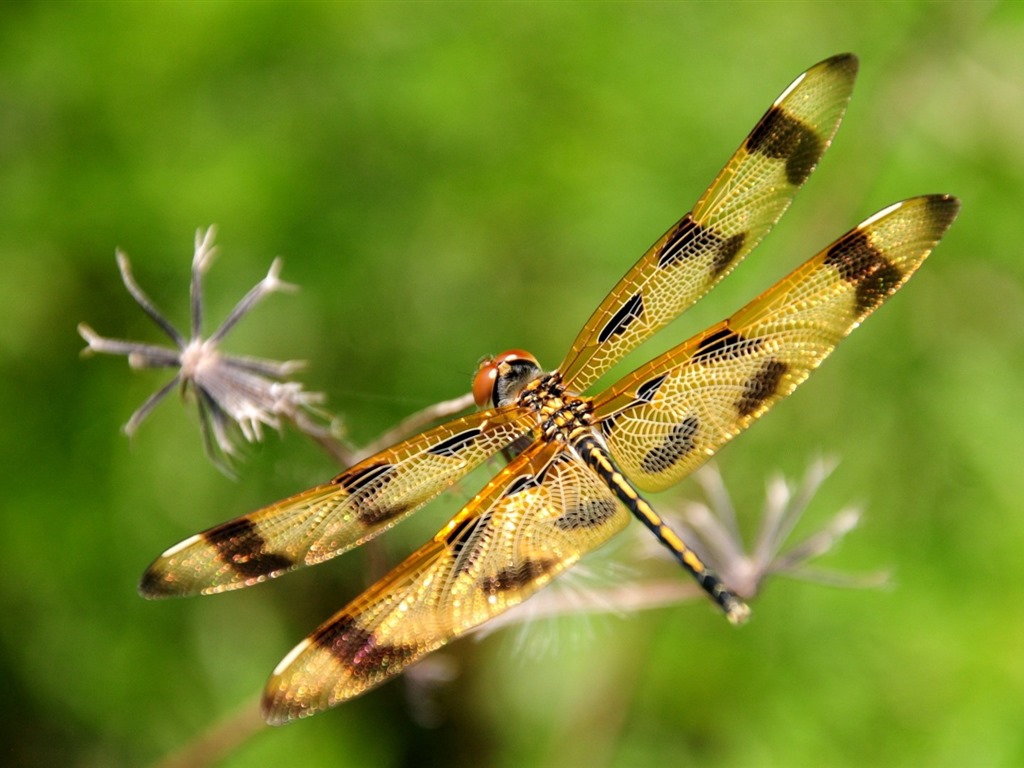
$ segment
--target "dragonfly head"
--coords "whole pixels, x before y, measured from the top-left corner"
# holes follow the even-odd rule
[[[473,380],[473,392],[476,403],[482,408],[491,403],[498,407],[513,402],[526,385],[538,377],[542,372],[538,362],[533,355],[522,350],[514,349],[481,361]]]

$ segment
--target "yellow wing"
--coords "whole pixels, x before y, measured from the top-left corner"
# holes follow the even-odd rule
[[[559,369],[568,388],[582,393],[618,360],[698,300],[752,250],[783,214],[795,194],[814,169],[835,133],[850,97],[858,66],[856,56],[845,54],[826,59],[800,76],[774,103],[691,211],[663,235],[621,280],[588,320]]]
[[[525,600],[578,560],[581,555],[599,546],[627,524],[629,516],[600,479],[559,443],[536,442],[510,464],[435,537],[299,644],[279,665],[268,682],[264,697],[264,714],[272,725],[312,714],[335,705],[380,684],[436,648]]]
[[[956,198],[938,195],[911,199],[889,207],[859,225],[725,321],[714,326],[631,373],[595,399],[595,415],[613,458],[640,489],[662,490],[689,474],[725,443],[798,386],[843,337],[905,283],[937,243],[960,210]]]
[[[305,565],[316,564],[358,546],[403,520],[483,461],[527,432],[531,422],[523,409],[510,407],[485,411],[447,422],[356,464],[327,483],[195,535],[167,550],[147,569],[140,583],[140,593],[149,598],[213,593],[249,586]]]

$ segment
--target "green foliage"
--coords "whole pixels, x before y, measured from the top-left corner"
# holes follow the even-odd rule
[[[186,326],[188,270],[194,229],[217,223],[221,254],[206,283],[211,327],[279,254],[300,294],[269,299],[229,339],[232,352],[312,361],[305,383],[326,393],[356,442],[370,439],[415,409],[463,393],[479,356],[517,345],[553,367],[592,308],[645,247],[688,208],[777,93],[806,66],[845,49],[861,55],[861,80],[835,145],[777,230],[737,273],[654,346],[661,348],[729,312],[866,215],[904,196],[947,191],[964,199],[960,221],[904,292],[852,337],[803,389],[721,456],[722,470],[751,521],[768,471],[795,473],[821,450],[844,458],[818,501],[820,520],[850,500],[867,504],[867,520],[831,562],[852,569],[894,568],[891,591],[842,591],[778,580],[754,603],[755,619],[739,632],[699,602],[625,618],[562,620],[558,632],[574,636],[571,653],[523,654],[505,635],[451,646],[462,675],[438,693],[436,728],[417,723],[401,681],[312,721],[261,733],[225,758],[225,764],[707,765],[1022,764],[1024,612],[1021,372],[1024,368],[1024,289],[1019,212],[1024,174],[1024,29],[1014,4],[851,3],[847,4],[10,4],[0,11],[0,366],[3,551],[0,740],[14,764],[118,766],[150,762],[193,742],[246,704],[287,649],[366,584],[374,558],[360,553],[242,594],[150,604],[135,595],[135,582],[150,559],[179,538],[329,477],[335,468],[299,435],[270,436],[230,482],[206,462],[192,413],[165,402],[130,444],[117,430],[167,373],[128,371],[122,359],[80,359],[79,320],[110,336],[161,341],[119,285],[113,248],[129,253],[139,280],[174,321]],[[376,555],[391,563],[416,542],[396,530]]]

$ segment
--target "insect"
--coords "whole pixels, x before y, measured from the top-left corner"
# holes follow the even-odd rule
[[[560,366],[546,374],[532,355],[516,349],[481,363],[472,388],[482,410],[428,430],[356,464],[324,484],[186,539],[160,556],[143,575],[139,591],[148,598],[217,593],[259,583],[305,565],[317,564],[362,544],[413,513],[489,457],[504,449],[512,460],[429,541],[297,645],[274,670],[263,696],[264,715],[272,725],[319,712],[379,685],[435,649],[527,599],[586,554],[623,529],[632,515],[648,526],[734,624],[746,619],[749,609],[662,520],[642,494],[671,487],[798,386],[842,338],[904,284],[944,234],[959,210],[958,200],[945,194],[916,197],[892,205],[861,223],[727,319],[648,362],[593,397],[581,394],[626,354],[685,310],[734,268],[774,226],[829,145],[849,101],[858,66],[855,55],[832,56],[804,73],[776,100],[691,211],[662,235],[608,294],[580,332]]]

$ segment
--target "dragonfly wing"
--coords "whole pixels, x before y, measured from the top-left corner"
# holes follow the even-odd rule
[[[622,529],[630,517],[598,477],[560,443],[535,443],[512,462],[429,542],[309,636],[281,662],[268,683],[264,698],[264,713],[270,723],[279,723],[326,709],[382,683],[438,647],[525,600],[588,552]]]
[[[447,422],[358,463],[329,482],[193,536],[165,551],[145,572],[139,590],[146,598],[215,593],[255,584],[302,566],[319,563],[361,544],[406,518],[481,462],[528,431],[530,422],[526,410],[511,407],[480,412]]]
[[[959,211],[957,199],[938,195],[909,199],[872,216],[729,318],[632,372],[595,400],[595,415],[612,456],[638,487],[651,491],[667,488],[695,469],[724,444],[797,387],[832,350],[837,343],[904,284],[937,243]]]
[[[691,211],[659,239],[629,271],[595,311],[574,342],[559,370],[571,391],[583,392],[617,361],[699,299],[755,247],[779,219],[832,140],[850,98],[858,66],[857,57],[847,54],[826,59],[800,76],[774,103]]]

